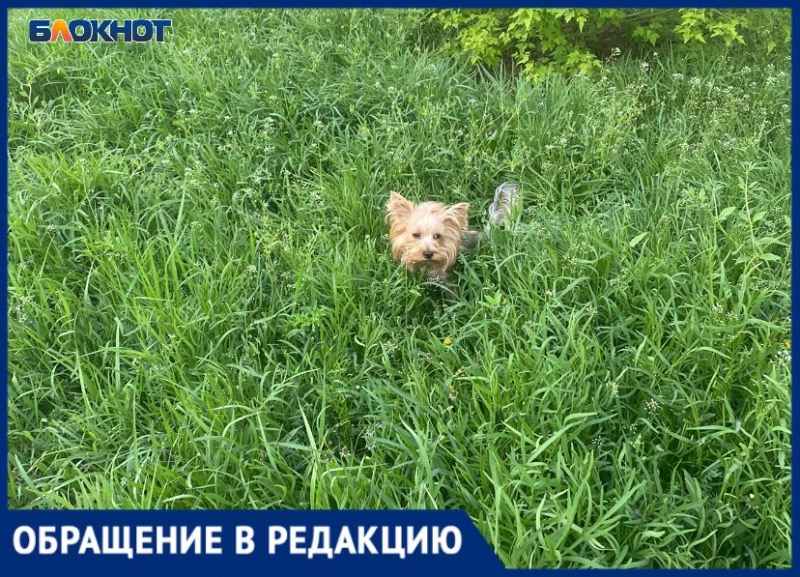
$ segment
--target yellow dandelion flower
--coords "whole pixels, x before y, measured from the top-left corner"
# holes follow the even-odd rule
[[[785,339],[783,342],[783,343],[786,349],[791,348],[791,343],[790,339]]]
[[[453,343],[452,339],[448,337],[449,338],[445,338],[443,341],[444,346],[451,346]]]

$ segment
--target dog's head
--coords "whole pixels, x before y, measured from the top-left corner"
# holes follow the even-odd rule
[[[460,203],[448,206],[437,202],[424,202],[416,205],[396,192],[391,192],[387,207],[387,220],[390,225],[390,241],[393,256],[411,271],[424,269],[432,276],[439,276],[453,266],[461,246],[461,233],[468,227],[468,203]]]

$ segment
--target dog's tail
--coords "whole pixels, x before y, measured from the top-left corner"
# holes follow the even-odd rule
[[[462,232],[461,241],[462,247],[466,249],[473,249],[487,236],[492,226],[496,226],[502,222],[511,214],[520,209],[520,203],[519,185],[514,182],[504,182],[496,188],[493,201],[487,209],[488,217],[488,221],[485,227],[484,231],[474,231],[468,230]]]

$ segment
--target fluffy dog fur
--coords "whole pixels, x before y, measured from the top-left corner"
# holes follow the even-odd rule
[[[467,230],[469,204],[465,202],[449,206],[436,202],[425,202],[415,205],[398,193],[392,191],[386,207],[387,211],[386,219],[390,226],[389,238],[393,257],[413,273],[424,269],[429,279],[446,283],[449,278],[451,270],[462,247],[462,234]]]

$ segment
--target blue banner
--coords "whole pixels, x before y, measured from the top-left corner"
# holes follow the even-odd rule
[[[46,574],[59,571],[69,564],[71,569],[136,576],[155,571],[163,575],[174,571],[201,570],[202,574],[216,574],[227,571],[310,572],[331,575],[378,570],[382,575],[427,574],[467,571],[471,574],[492,575],[503,569],[500,562],[465,513],[453,511],[177,511],[168,513],[149,511],[45,512],[8,512],[2,531],[2,559],[27,574]]]
[[[66,570],[119,577],[190,572],[203,575],[286,574],[352,575],[370,571],[384,577],[396,575],[493,575],[506,572],[498,556],[465,511],[447,510],[280,510],[4,510],[0,530],[0,556],[7,575],[53,575]],[[177,32],[169,19],[61,19],[58,8],[86,8],[85,2],[18,1],[12,7],[52,8],[52,19],[30,19],[26,40],[38,50],[63,42],[93,45],[69,46],[84,55],[109,48],[105,43],[161,43]],[[488,8],[531,6],[530,2],[375,1],[350,1],[336,3],[292,2],[263,3],[235,2],[223,6],[227,8],[283,7]],[[103,8],[124,7],[161,8],[224,7],[217,2],[192,1],[156,2],[146,1],[103,3]],[[646,7],[674,8],[691,6],[752,7],[752,2],[675,2],[666,0],[646,2]],[[54,64],[54,80],[38,80],[43,95],[75,81]],[[547,7],[607,7],[606,2],[547,2]],[[12,469],[20,486],[28,469],[14,464],[7,454],[6,478]],[[3,80],[8,84],[8,15],[1,20],[6,38]],[[638,527],[644,516],[638,507],[631,506],[627,522]],[[7,424],[1,443],[7,448],[9,400],[1,408]],[[565,514],[563,530],[566,534],[581,524]],[[544,455],[526,475],[538,475],[548,462]],[[542,430],[542,450],[559,438]],[[179,122],[196,114],[194,108],[174,113]],[[791,7],[787,2],[765,2],[758,7]],[[637,2],[615,2],[614,7],[641,7]],[[746,493],[744,508],[757,499],[754,493]],[[3,317],[3,339],[7,339],[8,312]],[[449,336],[441,342],[444,349],[454,344]],[[154,148],[169,140],[171,133],[154,143]],[[12,484],[6,479],[6,508]],[[22,426],[19,431],[34,437],[36,433]],[[533,444],[526,437],[522,446],[532,450]],[[626,489],[621,496],[627,498],[637,489]],[[17,126],[17,141],[27,133]],[[649,530],[649,537],[657,541],[658,531]],[[448,390],[451,400],[457,396],[455,387]],[[629,242],[632,249],[645,236]],[[587,478],[594,471],[585,462]],[[7,345],[1,348],[4,360],[8,354]],[[737,536],[747,541],[751,534],[743,533]],[[8,121],[2,125],[5,136],[8,132]],[[3,219],[9,226],[4,204]],[[687,480],[688,491],[695,487]],[[602,444],[602,436],[592,437]],[[486,472],[478,468],[477,477]]]

